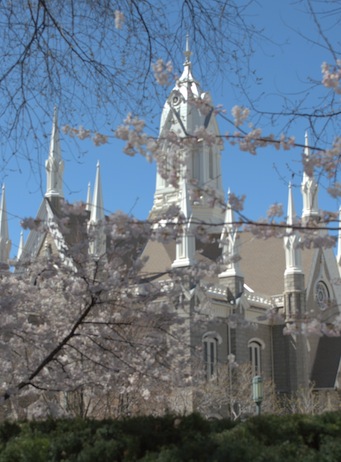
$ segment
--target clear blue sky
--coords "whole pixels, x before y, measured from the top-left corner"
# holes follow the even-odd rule
[[[321,62],[332,60],[328,52],[318,45],[322,41],[313,22],[300,3],[291,1],[259,0],[250,11],[250,19],[259,27],[264,29],[264,35],[270,39],[254,44],[255,52],[252,63],[260,79],[248,88],[249,98],[259,97],[257,105],[264,110],[280,111],[284,95],[293,100],[301,99],[305,90],[307,105],[319,105],[319,99],[326,91],[321,87],[307,92],[308,79],[321,80]],[[148,164],[143,158],[129,158],[122,154],[122,142],[111,140],[108,145],[98,148],[87,141],[80,142],[77,148],[73,141],[62,135],[62,147],[65,164],[64,191],[66,199],[72,202],[86,199],[88,181],[94,184],[97,159],[101,164],[104,204],[108,213],[120,210],[131,213],[141,219],[146,218],[152,205],[155,183],[155,165]],[[222,159],[224,189],[229,188],[238,195],[247,194],[245,214],[254,219],[264,216],[269,205],[275,202],[282,202],[286,208],[287,192],[287,183],[292,177],[292,172],[296,172],[293,182],[296,187],[296,211],[301,213],[302,204],[298,186],[301,181],[300,150],[279,153],[272,147],[256,156],[241,152],[226,143]],[[20,230],[20,221],[23,217],[35,216],[44,194],[46,177],[44,163],[48,153],[49,140],[45,140],[46,150],[37,160],[40,174],[34,174],[26,160],[14,161],[3,174],[1,179],[6,185],[7,206],[12,247],[11,256],[16,256]],[[230,84],[221,85],[216,82],[206,84],[204,76],[200,75],[198,61],[205,58],[192,55],[193,74],[203,85],[204,90],[210,90],[215,104],[222,104],[229,114],[235,104],[249,105]],[[309,128],[306,120],[296,120],[287,133],[295,136],[297,141],[303,143],[305,130]],[[260,124],[265,134],[272,132],[279,133],[283,125],[283,121],[272,127],[270,121],[264,120]],[[337,44],[339,29],[333,25],[333,16],[325,19],[330,27],[327,35]],[[322,187],[320,193],[320,208],[337,208],[338,204],[327,199]],[[221,122],[221,131],[232,130]],[[154,127],[156,130],[159,118],[155,117]],[[154,111],[161,114],[161,106]],[[304,36],[311,38],[313,42],[307,41]],[[184,61],[181,55],[179,63]]]

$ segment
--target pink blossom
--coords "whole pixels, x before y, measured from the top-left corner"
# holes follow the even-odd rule
[[[297,325],[298,324],[291,322],[293,323],[286,323],[286,325],[283,330],[283,334],[286,335],[296,335],[300,333],[300,331]]]
[[[322,325],[320,321],[316,319],[314,319],[307,322],[302,323],[302,328],[301,332],[302,334],[307,336],[312,335],[322,336],[323,334],[322,329]]]
[[[267,215],[269,219],[272,219],[276,217],[281,217],[283,214],[283,205],[279,203],[274,203],[269,207],[267,211]]]
[[[336,93],[341,94],[340,79],[341,81],[341,60],[337,60],[335,65],[331,65],[326,63],[327,62],[323,62],[321,68],[323,77],[322,79],[322,83],[326,88],[330,88],[334,90]]]
[[[332,186],[328,187],[327,192],[334,198],[336,198],[341,196],[341,184],[338,182],[334,182]]]
[[[79,128],[75,128],[68,126],[70,125],[64,125],[62,129],[64,133],[72,137],[77,137],[81,140],[83,140],[87,138],[90,138],[91,134],[91,131],[86,129],[82,126],[79,126]]]
[[[244,208],[244,203],[246,196],[244,195],[238,197],[238,196],[233,193],[229,193],[229,204],[234,211],[239,212],[243,210]]]
[[[95,145],[96,146],[100,146],[107,143],[108,141],[108,136],[101,134],[97,132],[96,132],[94,136],[93,137],[93,141]]]
[[[194,131],[193,136],[196,137],[198,142],[204,141],[209,145],[211,145],[216,144],[217,140],[216,135],[208,130],[203,127],[203,126],[198,128]]]
[[[30,217],[26,218],[25,218],[21,221],[21,225],[25,230],[27,229],[41,231],[43,231],[44,227],[44,223],[39,219]]]
[[[167,86],[171,84],[172,80],[174,80],[172,76],[173,68],[172,64],[169,60],[166,64],[161,58],[156,61],[156,63],[152,64],[153,69],[155,78],[158,84],[160,85]]]
[[[149,142],[150,138],[144,132],[145,122],[129,113],[123,123],[123,125],[120,125],[115,131],[115,136],[127,142],[123,150],[124,153],[130,156],[134,156],[138,153],[145,157],[149,155],[148,154],[146,146]],[[156,149],[154,143],[152,148]]]
[[[280,147],[284,150],[289,150],[295,146],[295,137],[287,137],[286,135],[282,134],[281,133],[280,140]]]
[[[201,97],[194,96],[193,94],[190,94],[188,98],[188,103],[197,108],[202,115],[207,115],[214,110],[211,97],[209,93],[206,92],[201,94]]]
[[[123,25],[124,25],[125,17],[123,12],[119,10],[115,10],[114,14],[115,20],[115,28],[118,29],[122,29]]]
[[[249,116],[250,112],[249,109],[242,106],[237,106],[237,105],[233,107],[231,111],[232,115],[234,118],[234,123],[236,126],[240,126],[241,125],[246,121]]]

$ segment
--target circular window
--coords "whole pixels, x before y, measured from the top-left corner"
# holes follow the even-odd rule
[[[325,283],[321,281],[319,281],[316,285],[315,294],[315,298],[317,303],[321,309],[326,309],[328,305],[329,297],[329,292],[327,287]]]
[[[176,106],[180,104],[181,102],[181,94],[177,91],[173,92],[173,93],[171,97],[171,102],[173,106]]]

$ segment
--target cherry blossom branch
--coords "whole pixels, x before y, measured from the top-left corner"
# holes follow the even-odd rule
[[[81,315],[77,320],[72,327],[70,331],[59,343],[43,360],[36,368],[28,377],[27,380],[21,382],[15,387],[17,391],[19,391],[28,386],[32,384],[33,379],[37,377],[40,373],[62,350],[76,334],[83,321],[89,314],[91,310],[96,304],[97,297],[92,297],[90,302]],[[6,391],[4,394],[0,395],[0,399],[5,401],[11,398],[12,392]]]

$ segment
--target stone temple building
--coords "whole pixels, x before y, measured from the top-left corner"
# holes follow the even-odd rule
[[[172,186],[158,172],[152,209],[148,218],[157,226],[163,226],[164,215],[172,204],[178,206],[186,220],[180,238],[163,243],[151,239],[145,243],[142,255],[148,258],[141,273],[145,280],[151,275],[166,285],[169,272],[183,270],[202,262],[209,264],[219,260],[222,269],[215,274],[202,278],[195,288],[189,286],[182,300],[181,310],[188,310],[188,341],[184,347],[201,353],[207,379],[214,378],[220,366],[249,363],[253,373],[272,380],[278,392],[289,393],[313,384],[316,390],[333,390],[339,388],[341,345],[341,338],[335,335],[333,322],[340,315],[341,299],[340,271],[341,257],[341,235],[337,255],[329,248],[318,247],[304,248],[301,235],[295,224],[298,218],[305,224],[316,227],[315,236],[325,236],[326,231],[319,229],[318,185],[314,177],[304,173],[301,188],[303,205],[301,217],[297,216],[290,183],[288,189],[287,216],[287,232],[283,238],[257,238],[254,232],[240,230],[236,213],[228,199],[226,207],[221,207],[225,197],[222,185],[221,154],[223,147],[221,142],[211,143],[197,135],[200,126],[220,140],[220,132],[214,111],[208,106],[209,94],[203,91],[192,72],[191,53],[187,44],[183,73],[176,83],[163,107],[160,123],[160,138],[163,142],[163,154],[172,158],[174,147],[166,134],[173,132],[185,138],[195,136],[198,142],[177,154],[183,159],[178,187]],[[46,193],[37,215],[40,220],[52,223],[57,202],[63,197],[63,162],[58,130],[57,112],[54,117],[49,156],[46,162],[47,182]],[[34,258],[49,246],[58,251],[73,237],[63,238],[54,226],[43,233],[31,232],[25,244],[21,241],[18,258],[29,257]],[[97,223],[104,219],[100,169],[98,164],[93,200],[87,197],[88,223]],[[3,189],[0,220],[0,261],[7,263],[10,245],[7,224],[5,194]],[[201,309],[200,303],[205,303],[204,312],[209,314],[209,320],[202,325],[191,318],[191,313]],[[97,254],[106,250],[104,239],[93,243],[90,252]],[[206,239],[201,241],[197,228],[198,224],[204,226]],[[310,156],[307,134],[305,156]]]

